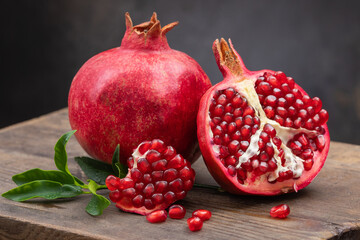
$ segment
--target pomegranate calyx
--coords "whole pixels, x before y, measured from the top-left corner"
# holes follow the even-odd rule
[[[229,39],[230,44],[230,48],[227,42],[222,38],[221,38],[220,42],[217,38],[213,44],[213,50],[216,60],[217,63],[224,77],[225,77],[229,74],[233,76],[239,77],[240,81],[244,79],[246,79],[242,77],[244,70],[246,70],[242,60],[233,47],[231,43],[231,40]]]
[[[146,22],[133,26],[133,24],[129,13],[127,12],[125,13],[126,29],[126,33],[124,34],[128,36],[124,38],[122,42],[121,47],[134,48],[139,48],[154,49],[159,50],[159,46],[161,46],[160,49],[168,49],[170,48],[168,44],[165,36],[167,32],[168,32],[173,28],[179,23],[178,21],[168,24],[162,28],[160,22],[157,18],[156,12],[154,12],[150,20]],[[155,40],[160,38],[162,41]],[[156,47],[152,46],[155,44]]]

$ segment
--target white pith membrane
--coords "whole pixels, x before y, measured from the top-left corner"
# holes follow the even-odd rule
[[[235,167],[236,169],[240,168],[242,163],[246,162],[253,156],[260,154],[259,143],[260,135],[264,127],[267,123],[276,129],[276,136],[282,140],[281,148],[284,152],[285,163],[283,167],[279,154],[279,150],[270,137],[270,142],[274,150],[273,158],[276,160],[277,167],[275,171],[265,173],[259,176],[251,177],[254,172],[246,172],[247,177],[243,184],[245,186],[252,185],[256,185],[264,181],[272,182],[278,178],[280,172],[285,172],[289,170],[293,172],[293,178],[298,178],[303,174],[304,170],[303,159],[295,155],[289,147],[287,147],[287,143],[294,138],[294,136],[300,133],[306,134],[308,138],[318,136],[320,134],[316,131],[303,128],[298,128],[298,129],[282,126],[277,122],[268,118],[267,117],[259,100],[258,94],[255,89],[254,80],[246,79],[240,82],[236,82],[232,87],[245,98],[247,99],[248,106],[250,106],[255,110],[255,114],[260,120],[260,124],[259,128],[250,138],[249,146],[243,154],[238,158],[238,162]],[[219,156],[220,154],[220,145],[212,144],[213,151]],[[213,139],[214,135],[211,128],[209,128],[209,134],[211,139]],[[282,191],[285,192],[289,190],[288,188],[283,188]],[[209,122],[211,121],[210,114],[207,117]],[[296,185],[294,184],[293,188],[296,190]],[[246,180],[250,179],[250,181]]]

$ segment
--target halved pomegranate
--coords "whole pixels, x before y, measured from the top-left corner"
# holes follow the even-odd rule
[[[112,175],[108,176],[106,180],[106,184],[110,192],[109,196],[111,201],[116,203],[117,207],[124,211],[137,213],[142,215],[146,215],[156,210],[165,209],[176,201],[184,198],[193,185],[195,177],[195,172],[191,167],[191,163],[178,154],[174,148],[170,146],[166,146],[163,141],[157,139],[153,139],[155,140],[142,142],[133,153],[128,162],[129,171],[126,177],[121,179]]]
[[[214,41],[213,49],[217,63],[224,77],[223,81],[210,88],[201,99],[197,121],[198,127],[198,137],[200,148],[209,171],[222,188],[232,193],[241,194],[275,195],[299,190],[307,186],[319,172],[325,161],[329,150],[330,138],[327,126],[328,114],[326,110],[322,109],[322,102],[318,97],[310,98],[308,94],[289,77],[282,72],[275,72],[271,70],[249,71],[245,66],[241,58],[234,49],[230,40],[230,48],[225,39]]]

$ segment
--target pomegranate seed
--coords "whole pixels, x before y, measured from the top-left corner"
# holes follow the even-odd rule
[[[292,89],[292,93],[293,93],[296,99],[298,99],[302,98],[302,93],[297,89]]]
[[[281,97],[282,98],[279,98],[277,103],[279,107],[281,107],[286,108],[287,106],[287,102],[285,98]]]
[[[193,217],[197,217],[201,219],[202,221],[206,221],[210,219],[212,214],[211,213],[209,210],[201,209],[197,209],[199,210],[194,211],[192,214]]]
[[[241,180],[245,180],[247,178],[247,174],[245,170],[241,168],[238,168],[237,171],[237,178]]]
[[[115,189],[117,190],[112,191],[109,193],[109,197],[112,202],[117,202],[121,200],[121,196],[122,197],[120,192],[118,191],[120,190]]]
[[[273,140],[273,142],[277,148],[281,148],[280,147],[282,143],[281,139],[279,137],[275,136],[272,140]]]
[[[111,191],[113,191],[119,188],[120,184],[120,179],[112,175],[109,175],[106,179],[105,183],[106,183],[107,188]]]
[[[179,205],[172,205],[169,209],[169,217],[173,219],[180,219],[184,218],[186,213],[186,209],[183,206]]]
[[[275,117],[275,112],[273,108],[270,106],[266,106],[264,109],[265,115],[266,113],[267,118],[272,119],[273,119],[274,115]]]
[[[237,160],[234,156],[230,156],[226,158],[225,161],[225,162],[227,166],[230,165],[235,165]]]
[[[236,175],[236,170],[234,166],[230,165],[227,167],[229,175],[233,177]]]
[[[300,155],[301,158],[307,160],[305,159],[309,159],[313,157],[314,155],[313,151],[310,149],[305,149]]]
[[[235,118],[238,117],[242,116],[243,114],[243,110],[240,108],[236,108],[233,113],[233,114]]]
[[[260,161],[268,161],[269,159],[269,155],[264,151],[262,151],[259,156]]]
[[[284,118],[280,117],[282,116],[276,115],[275,114],[274,120],[280,124],[280,125],[284,125]]]
[[[268,171],[268,166],[267,162],[261,162],[258,168],[259,168],[260,171],[265,173],[266,172]]]
[[[217,102],[218,104],[223,105],[227,102],[227,98],[225,94],[222,94],[218,97]]]
[[[314,108],[315,113],[317,113],[321,110],[322,106],[322,101],[319,99],[321,98],[315,97],[312,99],[312,103],[311,104]]]
[[[288,105],[292,105],[295,101],[295,97],[294,94],[290,93],[287,93],[284,97],[288,104]]]
[[[231,102],[234,107],[238,107],[242,105],[243,104],[243,100],[240,94],[237,93],[234,97]]]
[[[173,168],[178,169],[184,167],[186,163],[185,162],[184,158],[179,154],[177,154],[174,158],[169,161],[167,165],[167,168]]]
[[[246,151],[247,147],[248,149],[249,143],[248,141],[242,141],[241,140],[240,145],[241,150]]]
[[[218,135],[216,135],[216,137],[215,135],[213,139],[214,143],[214,144],[219,145],[223,144],[222,143],[222,138]]]
[[[328,113],[325,109],[321,109],[318,114],[319,114],[320,119],[320,123],[321,125],[327,122],[329,117]]]
[[[280,83],[284,83],[287,82],[287,78],[285,74],[286,73],[284,73],[281,71],[276,71],[274,75],[279,82],[280,80]]]
[[[142,173],[136,168],[134,168],[130,170],[131,176],[132,179],[136,182],[140,182],[142,178]]]
[[[290,88],[293,89],[295,84],[295,82],[293,78],[291,77],[287,77],[287,82]]]
[[[228,103],[225,107],[225,112],[228,113],[233,113],[234,109],[231,103]]]
[[[176,198],[176,196],[173,192],[169,191],[164,195],[164,198],[166,203],[170,203],[174,202],[174,201]]]
[[[295,119],[294,122],[294,126],[297,128],[299,128],[303,126],[304,124],[303,120],[301,120],[303,119],[299,117]]]
[[[223,116],[224,121],[226,121],[228,123],[232,122],[233,118],[233,114],[229,113],[225,113],[224,118]]]
[[[325,139],[323,135],[318,135],[315,139],[315,143],[317,148],[321,151],[325,146]]]
[[[165,159],[161,159],[163,160],[160,160],[156,162],[152,163],[152,169],[155,171],[162,171],[166,170],[167,162]]]
[[[121,184],[124,189],[127,188],[133,188],[135,185],[135,181],[134,183],[133,179],[126,177],[120,180]]]
[[[267,125],[266,123],[263,129],[264,132],[268,134],[271,138],[275,137],[276,133],[276,131],[274,127],[270,124],[267,123]]]
[[[260,133],[260,137],[264,142],[264,144],[270,141],[270,137],[267,133],[263,131],[263,132]]]
[[[145,199],[144,201],[144,205],[146,209],[151,210],[155,208],[155,204],[153,203],[151,199]]]
[[[309,171],[312,167],[314,163],[313,159],[308,159],[303,162],[304,168],[306,171]]]
[[[275,107],[276,105],[276,100],[277,100],[275,96],[273,95],[268,95],[264,100],[264,105],[267,106]]]
[[[306,110],[304,109],[300,109],[298,112],[298,117],[302,118],[303,119],[307,119],[308,118],[308,114]]]
[[[281,96],[283,95],[281,89],[277,88],[274,88],[273,91],[273,95],[277,98],[283,97]]]
[[[148,151],[145,158],[146,158],[146,159],[150,164],[161,159],[161,154],[157,151],[152,149]]]
[[[267,95],[271,94],[272,90],[272,89],[269,83],[265,82],[261,82],[258,86],[257,90],[258,90],[259,93]]]
[[[281,86],[281,89],[284,94],[291,92],[291,88],[290,87],[287,83],[283,83]]]
[[[267,162],[268,166],[268,170],[271,171],[275,171],[273,170],[277,169],[277,164],[275,159],[273,158]]]
[[[230,133],[230,134],[235,132],[237,130],[237,126],[235,122],[231,122],[228,126],[228,133]]]
[[[129,168],[133,168],[134,162],[134,161],[133,157],[129,157],[127,161],[127,164]]]
[[[233,88],[227,88],[226,90],[225,88],[224,94],[226,95],[227,99],[232,99],[235,95],[236,92],[235,91]]]
[[[243,124],[243,118],[241,117],[237,117],[235,120],[235,125],[236,123],[237,127],[241,127]]]
[[[201,230],[201,229],[203,225],[203,221],[198,217],[192,217],[188,219],[187,222],[189,229],[194,232],[194,231],[198,231]]]
[[[168,182],[166,181],[157,181],[155,184],[155,192],[159,193],[163,193],[167,191],[168,187]]]
[[[250,115],[250,116],[254,116],[255,112],[255,110],[250,106],[246,106],[246,107],[243,112],[243,116]]]
[[[293,122],[290,118],[286,118],[284,124],[285,127],[293,127],[294,123]]]
[[[253,170],[252,166],[252,162],[251,164],[250,160],[247,161],[242,163],[241,166],[242,168],[249,172],[251,172]]]
[[[271,143],[269,142],[267,143],[266,143],[265,147],[265,151],[268,155],[268,156],[272,157],[274,154],[274,149]]]
[[[305,122],[304,126],[306,129],[313,130],[315,126],[314,122],[311,118],[309,119]]]
[[[145,197],[150,197],[155,191],[154,185],[151,183],[150,183],[144,188],[143,192]]]
[[[164,210],[157,210],[147,215],[146,218],[150,223],[158,223],[166,221],[167,217],[167,212]]]
[[[306,109],[307,112],[309,117],[310,117],[314,116],[315,112],[314,108],[312,106],[308,106]]]
[[[160,204],[164,202],[164,198],[162,194],[158,193],[156,193],[152,195],[151,198],[152,202],[157,205],[158,204]]]
[[[163,141],[159,139],[155,139],[153,140],[152,141],[151,148],[161,153],[163,153],[166,149],[167,148]]]
[[[137,191],[133,188],[128,188],[123,190],[122,190],[121,194],[123,197],[132,198],[135,196],[136,192]]]
[[[141,171],[139,172],[146,173],[147,173],[151,171],[149,162],[144,158],[140,158],[137,163],[137,168]]]
[[[171,168],[164,171],[163,179],[168,182],[175,180],[177,177],[178,173],[176,169]]]
[[[295,108],[299,110],[304,108],[304,104],[302,100],[300,99],[296,99],[294,105]]]
[[[247,125],[244,125],[240,130],[241,134],[244,139],[246,139],[250,137],[251,129],[251,127]]]
[[[232,135],[232,139],[235,140],[240,140],[241,139],[241,135],[240,131],[237,131]]]
[[[267,79],[267,80],[271,86],[275,87],[279,87],[281,86],[281,82],[276,79],[277,78],[273,76],[269,76]]]
[[[292,118],[296,116],[297,112],[295,108],[292,106],[291,106],[287,109],[288,115],[288,116]]]
[[[217,116],[221,117],[224,113],[225,110],[223,106],[222,105],[219,105],[215,106],[213,113],[216,117]]]
[[[290,209],[288,205],[286,204],[282,204],[271,208],[270,213],[271,217],[276,218],[281,218],[281,219],[285,218],[289,215],[290,211]]]
[[[176,179],[172,181],[169,183],[169,187],[170,191],[175,192],[173,193],[177,192],[181,192],[183,189],[183,182],[182,180],[178,178],[179,179]]]
[[[143,142],[139,145],[139,146],[138,150],[140,154],[145,154],[146,151],[150,149],[152,143],[150,142],[152,141],[145,141]]]
[[[133,205],[138,208],[143,206],[144,204],[144,197],[142,195],[139,195],[135,196],[132,200]],[[116,202],[118,201],[114,201],[112,202]]]

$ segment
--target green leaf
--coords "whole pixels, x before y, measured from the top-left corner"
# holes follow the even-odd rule
[[[114,152],[112,159],[112,168],[115,174],[115,176],[118,176],[119,177],[121,172],[119,164],[120,160],[119,162],[119,155],[120,145],[118,144]]]
[[[91,215],[96,216],[98,216],[102,214],[104,209],[105,209],[110,205],[110,201],[104,197],[100,195],[96,194],[94,194],[86,207],[86,211]]]
[[[35,168],[13,176],[12,179],[18,186],[37,180],[49,180],[57,182],[64,184],[74,184],[74,180],[73,177],[63,172],[55,170],[43,170],[36,168]]]
[[[66,145],[70,138],[76,131],[76,130],[65,133],[65,134],[60,137],[60,138],[57,142],[54,148],[55,152],[54,159],[56,167],[61,171],[71,175],[71,174],[68,168],[67,161],[68,159],[66,149]]]
[[[81,187],[74,185],[66,184],[62,185],[61,183],[53,181],[47,180],[39,180],[30,182],[17,187],[1,195],[8,199],[15,201],[23,201],[38,197],[47,199],[68,198],[73,197],[79,195],[83,193]]]
[[[99,184],[105,184],[105,179],[106,181],[107,176],[115,174],[113,170],[111,165],[96,160],[88,157],[75,157],[75,160],[88,178],[93,180],[94,181]]]

